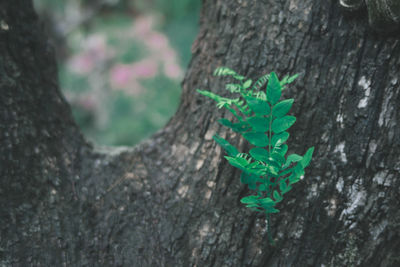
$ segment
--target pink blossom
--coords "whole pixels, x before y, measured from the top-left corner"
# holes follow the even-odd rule
[[[158,66],[156,61],[150,59],[146,59],[141,61],[140,61],[131,65],[131,70],[134,76],[138,78],[150,78],[154,77],[157,73]]]
[[[92,71],[94,64],[93,57],[90,56],[92,55],[86,54],[79,54],[77,55],[72,57],[69,62],[68,64],[71,70],[72,71],[78,74],[86,74]]]
[[[131,95],[136,96],[140,94],[144,91],[144,89],[137,80],[133,80],[130,84],[129,87],[124,90],[127,94]]]
[[[92,96],[88,95],[84,95],[78,99],[78,102],[81,107],[87,110],[95,110],[96,106],[96,99]]]
[[[162,60],[163,60],[167,63],[172,63],[176,62],[177,57],[176,53],[173,49],[169,48],[169,49],[164,50],[162,54]]]
[[[137,36],[142,38],[147,35],[148,35],[148,33],[152,32],[154,22],[154,18],[150,16],[141,16],[143,17],[139,17],[135,20],[134,27],[134,32]]]
[[[133,76],[132,66],[123,64],[116,64],[118,65],[113,66],[110,71],[110,75],[111,83],[117,87],[123,87],[127,86]]]
[[[69,61],[69,66],[73,72],[80,74],[86,74],[92,71],[95,66],[99,64],[103,64],[112,53],[111,50],[107,49],[106,40],[105,35],[94,34],[85,39],[82,43],[82,51],[78,54],[72,57]]]
[[[144,39],[144,41],[149,48],[154,50],[158,50],[167,49],[168,47],[168,41],[167,37],[163,34],[156,32],[152,32],[151,34]]]
[[[166,76],[172,79],[176,79],[180,78],[183,74],[183,72],[181,68],[177,64],[173,63],[171,64],[165,64],[164,67],[164,72]]]
[[[108,54],[106,41],[106,37],[103,35],[98,34],[94,34],[90,36],[85,40],[84,48],[85,52],[86,53],[90,54],[93,58],[94,60],[98,61],[102,61],[106,59]]]

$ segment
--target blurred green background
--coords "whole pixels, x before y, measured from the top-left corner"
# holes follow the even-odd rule
[[[177,109],[181,90],[180,84],[191,56],[190,47],[197,33],[200,4],[200,0],[34,0],[35,7],[56,49],[59,66],[60,87],[72,107],[75,119],[88,139],[96,144],[107,145],[134,145],[164,126]]]

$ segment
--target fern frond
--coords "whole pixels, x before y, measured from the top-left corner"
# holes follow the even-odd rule
[[[209,91],[201,90],[197,89],[197,92],[203,95],[208,97],[217,102],[217,107],[220,108],[225,107],[229,107],[240,99],[237,99],[239,98],[233,99],[222,97]]]
[[[243,90],[243,86],[239,84],[227,84],[226,86],[226,90],[230,91],[232,93],[238,93],[242,91]]]
[[[235,109],[230,107],[231,106],[225,106],[225,108],[231,112],[234,117],[238,119],[239,122],[244,122],[243,118],[239,115],[237,113]]]
[[[250,163],[251,159],[251,157],[246,153],[239,153],[235,156],[237,157],[244,158],[246,160]]]
[[[261,76],[253,85],[251,89],[252,91],[256,91],[260,90],[262,86],[264,86],[267,82],[269,78],[269,74],[268,74]]]
[[[264,100],[266,101],[267,99],[265,92],[261,91],[259,91],[254,93],[253,92],[253,96],[259,99]]]
[[[270,225],[270,214],[280,212],[274,206],[283,200],[283,195],[292,189],[291,185],[298,182],[304,175],[304,170],[310,163],[314,149],[312,146],[303,156],[292,154],[286,157],[288,149],[287,140],[290,134],[286,131],[295,121],[295,116],[285,115],[290,109],[294,99],[280,100],[284,86],[294,81],[299,75],[285,76],[281,81],[274,72],[261,76],[255,83],[227,67],[220,67],[213,73],[217,76],[230,76],[240,82],[225,85],[226,89],[232,93],[240,93],[239,97],[233,99],[222,97],[208,91],[196,90],[201,94],[206,96],[216,101],[219,108],[225,107],[240,122],[234,122],[225,118],[218,120],[220,124],[238,133],[254,147],[248,153],[241,153],[226,140],[216,135],[213,138],[221,147],[225,149],[229,156],[225,156],[229,163],[242,171],[241,182],[247,185],[250,190],[255,190],[257,194],[242,198],[241,202],[251,209],[257,211],[262,211],[266,213],[268,226]],[[271,244],[273,243],[269,226],[266,233]]]
[[[228,98],[220,97],[218,101],[217,102],[217,107],[220,108],[225,107],[229,107],[237,101],[237,99],[230,99]]]
[[[300,75],[298,74],[296,74],[292,76],[287,75],[280,81],[280,85],[281,85],[283,91],[286,87],[284,86],[291,83]]]
[[[245,79],[245,77],[241,75],[240,75],[231,69],[226,67],[218,67],[214,72],[214,76],[231,76],[235,79],[241,81]]]
[[[234,103],[236,107],[237,107],[240,112],[246,116],[249,116],[251,113],[251,109],[250,111],[249,107],[244,101],[240,100],[241,101],[238,101]]]

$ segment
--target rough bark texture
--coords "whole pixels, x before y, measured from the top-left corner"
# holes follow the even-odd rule
[[[400,117],[400,44],[397,37],[382,37],[371,32],[366,25],[367,18],[356,19],[344,17],[336,1],[298,0],[267,1],[217,0],[203,1],[200,32],[193,46],[193,59],[184,81],[181,107],[165,128],[150,139],[134,148],[93,148],[85,142],[71,118],[71,113],[57,86],[54,56],[42,33],[31,5],[24,1],[0,0],[0,11],[0,266],[400,266],[400,227]],[[304,153],[305,148],[316,145],[316,154],[304,178],[279,206],[282,212],[272,217],[272,228],[277,244],[274,248],[268,244],[265,229],[265,219],[245,209],[238,201],[247,191],[239,182],[239,174],[223,158],[223,153],[210,137],[216,132],[244,148],[248,146],[238,137],[217,125],[216,119],[227,114],[214,108],[214,104],[194,92],[197,87],[223,94],[224,80],[211,77],[212,70],[221,65],[230,67],[253,79],[274,69],[278,74],[301,73],[301,78],[285,92],[285,97],[295,97],[294,113],[298,121],[292,129],[289,146],[293,152]]]
[[[350,12],[360,10],[366,8],[368,15],[368,21],[371,27],[377,31],[381,33],[387,33],[399,30],[400,22],[400,2],[397,0],[339,0],[340,5],[346,10]]]

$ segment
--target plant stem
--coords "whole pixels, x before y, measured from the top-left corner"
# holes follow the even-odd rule
[[[266,214],[267,226],[267,234],[268,240],[270,244],[270,245],[275,246],[275,243],[272,237],[270,223],[270,214],[268,213]]]
[[[271,232],[270,219],[270,214],[268,213],[266,213],[267,227],[267,236],[270,244],[273,246],[275,245],[274,241],[272,238]],[[271,155],[271,142],[272,132],[271,128],[272,126],[272,106],[271,109],[269,125],[269,145],[268,143],[269,149],[269,155]],[[268,175],[267,178],[268,180]],[[271,191],[270,193],[272,193]]]
[[[272,130],[271,131],[272,123],[272,106],[271,108],[271,112],[269,116],[270,116],[269,127],[269,145],[268,143],[269,149],[269,157],[271,154],[271,144]]]

